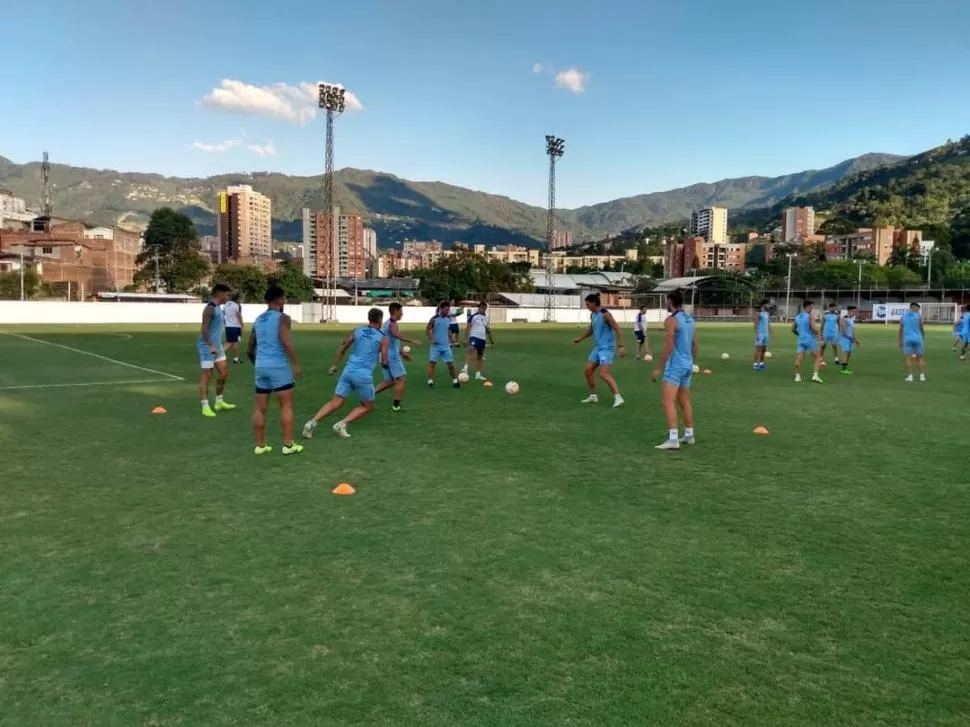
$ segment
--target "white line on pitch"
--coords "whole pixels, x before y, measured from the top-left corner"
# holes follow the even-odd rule
[[[131,380],[88,382],[45,384],[17,385],[11,386],[0,386],[0,391],[9,390],[20,390],[81,387],[115,385],[176,383],[176,379],[142,379],[138,380]]]
[[[118,365],[165,377],[170,380],[175,381],[184,381],[184,378],[173,374],[129,363],[66,345],[35,338],[26,335],[13,333],[3,333],[6,335],[37,343],[55,347],[70,351],[75,353],[92,357]]]

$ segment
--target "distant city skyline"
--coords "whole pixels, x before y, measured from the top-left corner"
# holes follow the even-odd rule
[[[381,171],[414,181],[440,181],[544,206],[546,168],[542,144],[548,132],[566,138],[566,153],[559,166],[558,204],[568,208],[729,178],[778,175],[826,167],[867,152],[913,154],[969,132],[970,98],[958,92],[970,63],[970,5],[934,0],[913,5],[900,0],[819,0],[809,5],[750,0],[729,4],[698,0],[675,2],[613,0],[604,6],[573,0],[448,5],[434,0],[366,0],[339,8],[339,32],[321,46],[318,39],[335,18],[321,4],[292,0],[283,13],[277,5],[238,0],[232,10],[183,0],[152,4],[113,0],[75,5],[39,0],[3,9],[8,57],[31,58],[28,71],[8,75],[5,80],[11,110],[0,123],[0,154],[20,163],[37,160],[46,148],[56,163],[190,178],[259,171],[309,176],[322,172],[323,124],[315,103],[315,83],[322,80],[346,85],[348,110],[337,122],[336,166]],[[78,52],[75,43],[55,41],[37,53],[39,38],[82,38],[88,44],[111,43],[111,53]],[[933,37],[913,52],[913,39]]]

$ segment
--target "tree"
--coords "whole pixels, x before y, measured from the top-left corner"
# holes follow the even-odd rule
[[[136,283],[155,288],[156,273],[162,288],[167,292],[186,292],[196,287],[209,271],[209,262],[203,255],[196,230],[189,217],[168,207],[156,209],[152,215],[144,236],[144,247],[136,262],[139,268],[134,277]]]
[[[268,283],[267,277],[263,270],[254,266],[225,263],[216,267],[212,276],[212,284],[225,284],[232,290],[240,295],[243,301],[254,303],[262,302]]]
[[[527,271],[522,265],[515,268],[504,262],[465,251],[460,251],[453,255],[442,258],[429,267],[412,271],[413,276],[421,280],[421,296],[427,300],[457,299],[497,292],[518,292],[531,290],[532,286]]]
[[[21,296],[21,275],[19,270],[0,274],[0,299],[9,300],[19,300]],[[32,268],[25,268],[23,278],[25,299],[30,299],[36,296],[41,287],[40,275]]]
[[[284,290],[287,300],[306,302],[312,301],[314,293],[313,283],[311,279],[304,274],[301,264],[288,259],[275,273],[270,276],[270,282],[279,286]]]
[[[836,235],[853,233],[858,229],[858,225],[854,222],[844,217],[833,217],[822,223],[817,229],[817,234],[830,235]]]

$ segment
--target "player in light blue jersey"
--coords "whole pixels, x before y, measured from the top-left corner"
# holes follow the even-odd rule
[[[761,301],[759,309],[755,315],[753,322],[755,338],[754,348],[753,365],[753,370],[764,370],[767,366],[765,362],[765,356],[770,342],[771,334],[770,309],[770,301],[766,299]]]
[[[694,425],[690,387],[694,362],[697,358],[697,343],[694,319],[683,310],[684,296],[679,289],[668,294],[668,309],[670,313],[664,324],[665,335],[664,350],[652,376],[654,382],[663,373],[663,406],[668,425],[668,439],[655,448],[662,450],[677,450],[683,444],[693,445],[695,441],[694,434]],[[678,419],[678,406],[683,416],[685,429],[683,438],[679,438]]]
[[[801,382],[801,367],[805,354],[809,353],[813,359],[813,370],[812,381],[816,383],[823,383],[819,374],[821,363],[821,359],[819,351],[819,334],[814,325],[812,318],[813,301],[804,301],[802,311],[796,316],[792,328],[793,333],[797,336],[797,349],[795,361],[795,383]]]
[[[271,395],[275,394],[280,406],[280,420],[283,437],[282,454],[289,455],[303,452],[303,446],[293,440],[293,398],[294,378],[303,377],[292,343],[290,317],[284,313],[285,294],[281,287],[271,285],[264,297],[268,307],[252,324],[246,355],[255,367],[255,407],[253,415],[253,425],[256,442],[255,454],[260,455],[272,452],[272,447],[265,441],[266,415]]]
[[[223,284],[216,284],[212,290],[211,297],[203,312],[201,330],[197,343],[197,350],[201,366],[200,393],[202,415],[206,417],[216,417],[216,412],[234,410],[236,406],[225,401],[223,395],[229,373],[223,341],[224,327],[224,315],[221,307],[229,298],[230,288]],[[210,406],[209,395],[209,385],[213,370],[217,371],[215,384],[216,396],[214,406]]]
[[[835,364],[839,364],[840,317],[835,303],[830,303],[827,310],[822,317],[821,340],[820,359],[824,364],[826,347],[831,346]]]
[[[429,388],[434,386],[434,379],[436,366],[439,360],[447,364],[454,388],[461,388],[457,377],[451,343],[451,307],[448,301],[443,301],[438,304],[435,316],[432,317],[426,327],[426,333],[430,346],[427,373],[428,379],[427,384]]]
[[[898,332],[898,345],[904,353],[907,376],[905,380],[908,384],[913,382],[913,367],[912,363],[914,359],[918,362],[919,372],[919,381],[926,382],[925,367],[925,337],[922,317],[920,311],[921,307],[917,302],[910,303],[910,309],[901,316]]]
[[[967,349],[970,344],[970,304],[963,306],[961,316],[957,323],[956,333],[961,343],[960,360],[965,360]]]
[[[857,307],[849,305],[845,315],[840,321],[840,337],[839,346],[842,356],[840,373],[843,375],[851,375],[852,371],[848,368],[849,360],[855,348],[859,343],[855,335]]]
[[[599,294],[591,293],[584,298],[586,305],[591,314],[591,322],[585,333],[573,341],[577,344],[592,336],[593,340],[593,349],[588,357],[585,374],[589,395],[581,403],[598,403],[594,374],[598,368],[600,377],[606,383],[614,398],[613,408],[622,406],[624,402],[610,369],[616,355],[623,357],[625,353],[621,330],[610,312],[602,306]]]
[[[368,310],[368,325],[354,329],[339,346],[329,373],[335,375],[339,365],[348,350],[354,349],[335,387],[334,396],[304,425],[303,436],[308,439],[312,437],[317,424],[327,416],[341,408],[351,393],[356,393],[359,400],[358,406],[351,410],[346,417],[333,425],[333,432],[342,438],[350,438],[347,426],[372,411],[376,394],[373,379],[373,371],[379,361],[384,370],[389,368],[389,341],[382,331],[383,313],[378,307]]]
[[[394,400],[392,406],[392,412],[402,412],[401,404],[405,387],[407,373],[404,361],[411,360],[410,355],[402,351],[401,342],[416,346],[421,342],[403,336],[398,324],[403,316],[403,306],[396,302],[390,304],[388,308],[388,317],[381,329],[388,341],[388,367],[382,369],[383,381],[375,388],[377,393],[394,388]]]

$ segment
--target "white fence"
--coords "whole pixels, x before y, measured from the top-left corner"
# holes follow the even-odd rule
[[[202,304],[167,303],[28,301],[0,301],[0,325],[33,325],[56,324],[68,325],[155,324],[197,324],[201,319]],[[492,323],[541,323],[546,316],[543,308],[493,308],[489,312]],[[323,307],[319,304],[288,305],[286,309],[295,322],[310,323],[320,322]],[[337,321],[346,324],[366,323],[369,306],[344,306],[336,306]],[[556,323],[580,325],[589,322],[589,313],[584,309],[567,308],[554,311]],[[431,307],[405,306],[403,323],[424,323],[434,315],[435,309]],[[621,325],[633,324],[637,310],[612,309],[614,316]],[[266,308],[262,305],[245,304],[243,308],[244,321],[251,321]],[[652,323],[660,322],[666,316],[666,311],[650,310],[647,319]]]

